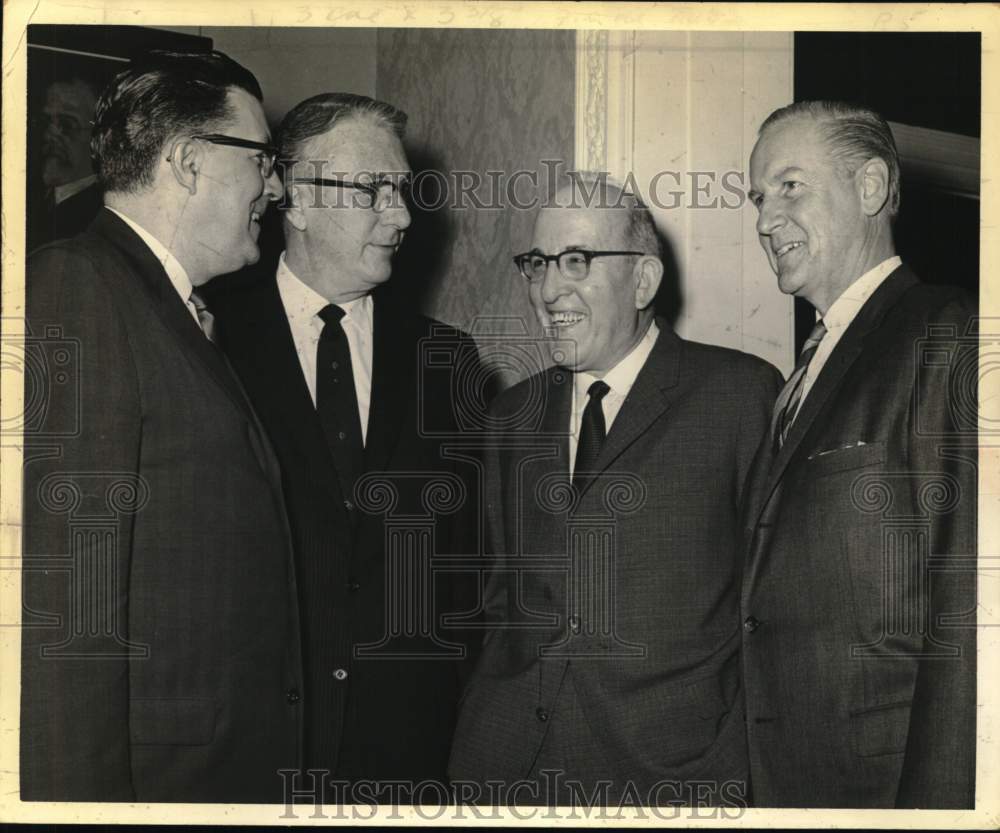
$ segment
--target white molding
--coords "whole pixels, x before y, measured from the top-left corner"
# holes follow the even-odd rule
[[[574,135],[574,168],[578,170],[597,171],[606,170],[607,160],[607,121],[608,32],[603,30],[578,30],[576,34],[576,90]]]
[[[636,35],[635,31],[578,30],[576,37],[576,81],[575,148],[574,165],[576,169],[596,172],[605,171],[622,180],[633,170],[635,90],[634,86]]]

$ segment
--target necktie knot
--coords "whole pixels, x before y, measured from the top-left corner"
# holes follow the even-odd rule
[[[332,325],[338,324],[345,315],[345,310],[339,306],[334,304],[329,304],[319,311],[318,316],[323,320],[325,324]]]
[[[598,380],[593,382],[588,389],[588,395],[592,401],[600,402],[607,393],[610,392],[610,388],[603,380]]]

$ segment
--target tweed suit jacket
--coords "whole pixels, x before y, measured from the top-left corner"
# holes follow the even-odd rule
[[[288,693],[302,684],[294,568],[277,460],[254,413],[220,351],[206,339],[152,252],[120,218],[103,209],[85,234],[44,247],[27,261],[27,367],[39,369],[29,375],[25,399],[42,405],[26,413],[24,480],[24,611],[21,705],[21,796],[26,800],[280,802],[284,798],[279,768],[299,766],[301,709]]]
[[[742,591],[744,677],[753,799],[760,806],[855,807],[971,807],[974,799],[975,731],[976,376],[974,308],[969,296],[954,288],[922,285],[905,265],[897,268],[868,300],[833,351],[804,402],[777,457],[766,440],[759,452],[746,505],[747,562]]]
[[[682,340],[661,319],[660,334],[610,430],[596,465],[598,472],[576,499],[568,483],[568,434],[573,374],[554,367],[505,391],[493,405],[496,430],[486,461],[489,534],[498,561],[487,590],[487,613],[491,626],[463,703],[450,762],[452,779],[511,782],[530,776],[549,732],[558,731],[565,750],[584,745],[594,751],[564,774],[587,785],[606,778],[620,787],[631,781],[645,801],[658,781],[702,778],[746,782],[746,762],[738,668],[739,506],[752,456],[765,429],[781,376],[763,361],[735,351]]]

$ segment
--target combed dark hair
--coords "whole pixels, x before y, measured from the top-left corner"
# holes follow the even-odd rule
[[[109,84],[97,102],[91,146],[98,178],[106,191],[134,193],[152,184],[157,159],[169,139],[185,133],[210,132],[235,117],[227,98],[230,88],[240,88],[261,101],[261,88],[252,73],[221,52],[173,52],[156,50],[136,59]]]
[[[763,135],[770,127],[797,117],[809,117],[821,125],[832,156],[844,169],[847,174],[853,174],[862,164],[875,157],[882,159],[887,165],[889,172],[887,205],[890,219],[897,215],[900,203],[900,168],[897,148],[889,125],[877,112],[867,107],[839,101],[817,100],[796,102],[774,111],[761,125],[758,135]]]
[[[299,160],[303,147],[309,139],[328,132],[341,122],[351,118],[368,118],[378,125],[390,131],[400,139],[404,138],[408,118],[406,113],[390,104],[363,95],[336,92],[319,94],[301,102],[286,114],[277,131],[277,141],[280,157],[286,166]]]

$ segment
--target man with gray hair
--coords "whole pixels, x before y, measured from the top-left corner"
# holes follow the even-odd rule
[[[459,366],[475,378],[479,360],[474,343],[460,332],[401,307],[385,290],[392,273],[393,258],[411,222],[406,196],[410,172],[402,141],[407,115],[390,104],[359,95],[326,92],[301,102],[286,115],[277,132],[284,177],[283,221],[286,249],[265,273],[240,279],[233,290],[214,299],[224,347],[259,412],[278,453],[295,544],[305,672],[301,706],[305,714],[304,757],[306,772],[297,773],[290,786],[325,796],[327,803],[349,802],[358,782],[378,782],[356,800],[409,802],[406,787],[431,779],[441,792],[463,667],[471,645],[440,627],[443,615],[475,608],[475,574],[466,574],[468,600],[461,594],[461,574],[428,571],[435,556],[472,548],[465,520],[475,498],[459,462],[445,457],[442,442],[459,431],[456,421],[463,389]],[[403,792],[386,796],[379,783],[400,782]],[[445,507],[438,498],[447,493],[456,499]]]
[[[612,183],[580,178],[561,189],[537,215],[531,249],[513,258],[545,334],[543,352],[556,363],[499,395],[491,410],[493,431],[486,454],[487,523],[495,567],[485,593],[489,630],[460,715],[449,768],[458,801],[509,804],[743,805],[747,767],[739,678],[739,501],[781,379],[773,366],[741,352],[682,340],[652,306],[664,272],[659,238],[647,207]]]
[[[899,208],[899,162],[891,131],[881,116],[867,108],[834,102],[801,102],[778,110],[764,122],[750,160],[751,200],[758,210],[757,232],[782,292],[805,299],[815,308],[818,320],[772,413],[771,430],[758,452],[744,513],[747,551],[742,593],[744,690],[753,800],[759,806],[972,808],[975,796],[976,420],[976,335],[973,300],[955,287],[922,285],[895,253],[891,223]]]

